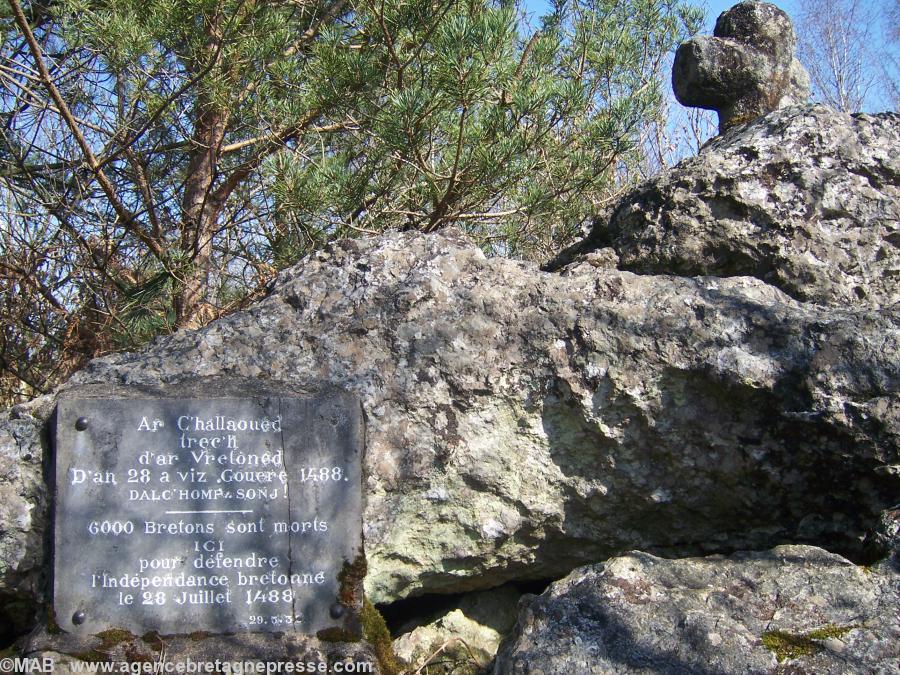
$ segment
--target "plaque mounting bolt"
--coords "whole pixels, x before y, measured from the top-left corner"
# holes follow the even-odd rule
[[[338,619],[342,617],[345,613],[346,609],[344,605],[340,603],[334,603],[330,608],[330,616],[334,619]]]
[[[80,625],[84,623],[86,616],[84,611],[78,611],[73,614],[72,619],[72,623],[76,625]]]
[[[75,423],[75,429],[78,431],[83,431],[87,429],[88,425],[88,419],[85,417],[79,417]]]

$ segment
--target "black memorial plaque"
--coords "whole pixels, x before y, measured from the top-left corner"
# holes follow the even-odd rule
[[[118,627],[139,634],[154,630],[162,634],[250,631],[357,632],[361,595],[361,491],[362,417],[357,401],[345,393],[314,396],[249,396],[245,398],[76,398],[59,402],[56,425],[54,600],[57,622],[65,631],[92,633]]]

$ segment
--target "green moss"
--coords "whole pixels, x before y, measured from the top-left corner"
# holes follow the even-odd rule
[[[352,562],[345,561],[337,577],[339,584],[339,598],[341,603],[348,607],[358,606],[362,589],[363,579],[365,578],[367,570],[367,562],[361,546],[356,558]]]
[[[402,668],[394,654],[390,632],[382,615],[367,598],[364,598],[361,617],[364,637],[373,647],[383,675],[398,675],[402,672]]]
[[[399,675],[403,669],[397,660],[393,650],[390,632],[382,615],[367,598],[363,598],[363,605],[360,617],[363,637],[373,647],[380,666],[380,672],[384,675]],[[358,641],[359,636],[341,627],[334,627],[318,631],[316,637],[320,640],[327,642],[349,642]]]
[[[808,637],[813,640],[822,640],[830,638],[841,638],[854,629],[859,627],[855,625],[839,626],[829,624],[821,628],[814,630],[807,634]]]
[[[91,662],[100,660],[104,660],[105,655],[100,655],[99,653],[92,650],[93,651],[85,651],[71,652],[67,654],[70,656],[81,661]]]
[[[793,634],[782,631],[772,631],[764,633],[761,638],[764,646],[775,655],[778,662],[809,656],[822,651],[822,646],[817,642],[825,639],[842,637],[858,626],[853,625],[845,626],[838,626],[830,624],[803,634]]]
[[[96,649],[105,650],[114,647],[124,642],[133,640],[135,636],[127,630],[117,628],[113,628],[96,634],[96,637],[101,638],[101,645]]]
[[[145,633],[141,636],[141,640],[152,648],[157,651],[161,651],[163,646],[163,642],[162,638],[158,632],[154,630],[152,630]]]
[[[770,651],[774,653],[779,663],[789,659],[794,659],[811,655],[821,649],[810,639],[802,635],[795,635],[780,631],[772,631],[762,634],[762,644]]]
[[[316,633],[316,637],[323,642],[359,642],[359,636],[339,627],[332,627],[320,630]]]
[[[103,661],[109,659],[109,652],[118,645],[125,642],[129,642],[135,639],[134,635],[126,630],[118,628],[112,628],[94,635],[100,639],[100,644],[87,651],[70,653],[71,656],[83,661]]]

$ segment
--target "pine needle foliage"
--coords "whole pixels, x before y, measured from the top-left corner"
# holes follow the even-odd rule
[[[451,224],[464,229],[491,254],[537,259],[548,257],[578,236],[585,224],[633,179],[647,128],[659,115],[666,53],[700,26],[701,13],[678,0],[556,0],[534,26],[525,21],[520,6],[501,0],[2,0],[0,62],[0,309],[4,325],[0,354],[0,399],[7,403],[47,390],[91,356],[138,346],[158,334],[202,324],[249,302],[267,287],[276,272],[337,238],[363,236],[398,227],[432,231]]]
[[[352,24],[329,31],[317,45],[311,80],[327,84],[322,96],[339,104],[331,113],[352,122],[347,131],[308,153],[285,152],[270,162],[276,194],[295,216],[319,229],[348,235],[401,227],[428,231],[450,224],[462,227],[493,253],[528,258],[545,258],[574,239],[596,211],[618,194],[640,152],[641,133],[659,113],[662,62],[669,50],[699,25],[700,13],[679,3],[658,0],[558,2],[533,32],[524,28],[514,5],[436,0],[409,0],[398,4],[373,0],[357,5]]]

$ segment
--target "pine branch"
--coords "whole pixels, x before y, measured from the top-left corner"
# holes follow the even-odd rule
[[[123,204],[116,193],[115,187],[105,173],[86,140],[77,122],[53,81],[44,61],[43,53],[25,17],[18,0],[7,0],[13,12],[15,21],[25,38],[40,74],[43,83],[80,148],[89,168],[95,176],[103,191],[124,227],[134,234],[156,257],[162,260],[167,256],[165,250],[138,225],[133,214]]]

